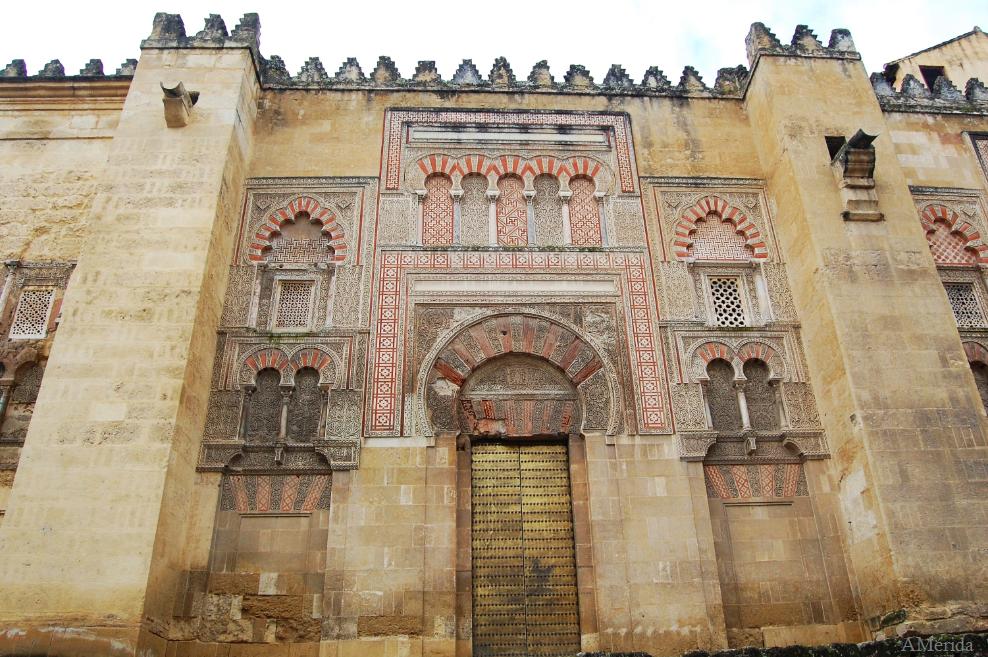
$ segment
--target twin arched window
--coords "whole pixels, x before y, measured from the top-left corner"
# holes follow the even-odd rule
[[[452,179],[445,174],[435,173],[427,176],[421,206],[420,240],[423,245],[436,246],[452,244],[522,246],[533,244],[546,245],[601,246],[604,242],[600,206],[594,181],[590,177],[576,176],[568,180],[569,192],[561,195],[559,178],[545,173],[534,178],[533,189],[527,192],[524,180],[516,174],[506,174],[497,180],[495,194],[488,195],[488,178],[479,174],[469,174],[462,179],[459,200],[454,199]],[[494,202],[493,213],[490,207],[492,198]]]
[[[734,367],[724,359],[717,358],[710,361],[707,367],[708,380],[705,386],[707,404],[712,429],[723,432],[736,432],[748,429],[763,431],[777,431],[781,429],[780,409],[775,387],[770,380],[771,374],[770,369],[764,361],[756,358],[747,359],[743,367],[744,380],[736,380]]]
[[[312,368],[303,368],[296,371],[294,387],[289,388],[281,386],[281,373],[271,367],[258,372],[254,388],[245,398],[243,437],[247,442],[275,442],[281,440],[300,442],[311,442],[320,437],[320,421],[325,403],[325,393],[319,387],[319,372]]]

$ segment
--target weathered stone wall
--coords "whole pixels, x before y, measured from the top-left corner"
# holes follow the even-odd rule
[[[454,415],[436,431],[416,411],[417,377],[442,333],[500,303],[519,320],[476,326],[495,339],[473,343],[485,357],[523,345],[524,317],[547,314],[571,327],[573,348],[546,354],[550,362],[606,355],[614,381],[614,419],[570,441],[582,645],[586,650],[642,650],[661,655],[751,643],[765,646],[865,638],[864,620],[872,632],[984,627],[976,601],[983,601],[985,416],[908,185],[985,189],[984,177],[963,131],[988,131],[984,114],[883,113],[857,56],[824,48],[803,28],[789,48],[756,31],[751,54],[769,42],[745,88],[713,93],[688,74],[676,92],[493,91],[405,88],[300,90],[258,86],[256,50],[225,45],[216,22],[192,42],[167,16],[157,22],[121,111],[121,84],[101,104],[75,96],[8,115],[0,125],[0,187],[14,201],[0,209],[0,236],[9,257],[79,261],[12,491],[4,502],[9,476],[0,476],[0,503],[11,510],[0,525],[0,649],[55,654],[181,654],[178,650],[283,655],[467,655],[471,654],[470,451],[456,444]],[[370,339],[380,332],[381,259],[414,253],[415,189],[380,190],[382,129],[388,109],[423,108],[627,113],[636,165],[623,198],[603,201],[616,241],[561,269],[572,285],[554,298],[538,287],[554,283],[554,273],[501,265],[488,271],[500,281],[530,277],[512,302],[447,286],[423,304],[396,293],[410,312],[397,359],[408,366],[398,400],[407,435],[368,435]],[[242,461],[203,462],[201,440],[230,438],[240,392],[224,391],[215,436],[205,429],[211,383],[234,362],[215,353],[232,253],[255,248],[243,226],[261,230],[267,206],[243,208],[243,201],[285,200],[309,186],[340,207],[349,242],[333,273],[336,319],[353,337],[344,385],[333,387],[327,431],[363,436],[351,461],[335,463],[329,500],[298,515],[226,502],[221,491]],[[717,330],[725,353],[754,349],[773,366],[789,424],[775,432],[723,437],[709,430],[697,347]],[[749,325],[717,328],[678,230],[681,216],[717,193],[751,218],[743,232],[744,288]],[[633,286],[659,307],[635,318],[652,329],[666,369],[655,375],[668,425],[639,433],[630,340],[619,329],[625,302],[582,292],[603,280],[627,298]],[[860,128],[877,135],[877,198],[884,222],[846,223],[824,136],[849,136]],[[707,456],[740,468],[798,464],[806,486],[749,507],[734,507],[711,493],[704,475]],[[165,128],[159,85],[179,82],[201,94],[185,128]],[[229,326],[253,335],[249,311],[255,261],[237,261]],[[424,266],[413,275],[461,283],[458,273]],[[397,246],[387,251],[377,239],[377,213]],[[601,385],[585,400],[600,410],[611,390]],[[637,255],[641,271],[655,280],[622,278]]]
[[[761,57],[746,100],[770,194],[777,207],[779,237],[789,263],[794,298],[804,326],[809,370],[819,397],[822,419],[833,442],[839,494],[846,528],[845,541],[857,577],[865,619],[872,621],[896,608],[982,597],[985,583],[968,568],[983,544],[974,511],[982,505],[973,494],[979,479],[964,463],[984,458],[985,426],[977,393],[921,229],[917,229],[914,207],[883,116],[874,102],[858,61]],[[876,189],[884,221],[869,224],[840,221],[841,203],[822,135],[849,135],[860,129],[878,135]],[[904,366],[913,378],[908,386],[889,386]],[[788,103],[776,92],[783,87],[801,102]],[[969,171],[977,164],[972,157],[965,162]]]
[[[935,47],[898,60],[893,82],[897,90],[908,74],[923,82],[920,66],[939,66],[944,67],[946,75],[955,86],[963,88],[969,78],[978,78],[983,81],[988,79],[988,36],[976,26],[973,33],[947,42]]]
[[[4,199],[0,212],[0,240],[3,259],[71,261],[78,258],[87,235],[88,222],[95,197],[105,180],[103,171],[129,87],[129,81],[72,85],[32,83],[29,89],[8,85],[0,86],[0,191]]]
[[[144,645],[164,647],[178,580],[183,571],[188,517],[218,319],[233,231],[243,192],[244,163],[250,154],[255,83],[247,49],[217,52],[146,51],[132,85],[101,176],[102,187],[87,216],[91,230],[79,252],[77,277],[66,299],[61,337],[53,352],[10,501],[11,509],[0,530],[5,588],[0,614],[7,626],[19,627],[58,654],[60,641],[77,640],[59,633],[62,626],[80,628],[79,650],[105,655],[110,649],[134,652],[141,631]],[[174,82],[175,71],[189,87],[202,92],[193,124],[181,130],[168,130],[162,116],[160,81]]]

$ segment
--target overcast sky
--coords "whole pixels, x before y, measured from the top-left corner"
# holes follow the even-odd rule
[[[759,0],[747,1],[677,0],[670,2],[631,0],[498,0],[494,2],[432,0],[420,1],[342,0],[325,2],[212,0],[133,0],[110,3],[93,0],[5,0],[0,28],[0,66],[15,58],[25,59],[30,73],[35,74],[49,60],[59,58],[68,73],[74,74],[91,58],[101,58],[109,74],[126,58],[139,58],[139,41],[148,35],[155,11],[180,12],[190,35],[202,29],[206,13],[220,13],[231,30],[245,11],[259,12],[262,26],[261,51],[266,56],[281,55],[294,75],[308,57],[319,56],[331,76],[346,57],[355,56],[368,74],[381,54],[393,57],[404,77],[412,77],[417,60],[435,60],[444,79],[449,79],[461,60],[470,57],[486,77],[496,56],[506,56],[518,79],[526,78],[536,60],[547,59],[558,82],[571,64],[584,64],[599,83],[612,63],[622,64],[637,83],[648,66],[657,65],[675,85],[685,64],[694,65],[711,86],[718,68],[746,63],[744,41],[750,23],[761,20],[786,44],[798,23],[808,24],[825,44],[833,27],[849,28],[870,73],[881,69],[882,64],[970,30],[976,23],[988,30],[988,4],[983,0],[901,0],[881,2],[870,0]]]

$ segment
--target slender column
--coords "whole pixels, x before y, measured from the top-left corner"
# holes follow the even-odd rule
[[[245,385],[242,392],[240,413],[238,429],[238,439],[243,442],[246,442],[247,422],[250,400],[256,388],[254,385]]]
[[[562,202],[562,215],[563,237],[564,244],[568,245],[572,245],[572,235],[569,203],[573,192],[565,191],[559,191],[559,197]]]
[[[325,439],[327,435],[327,429],[328,409],[331,391],[328,384],[320,384],[320,388],[322,393],[322,398],[320,406],[320,411],[319,426],[316,438],[320,440]]]
[[[610,241],[609,234],[607,228],[607,222],[606,205],[604,202],[605,194],[602,192],[595,192],[594,194],[598,207],[600,229],[601,243],[602,246],[610,246]]]
[[[453,199],[453,208],[454,212],[453,217],[453,243],[457,244],[461,243],[461,228],[462,224],[461,203],[461,199],[464,193],[462,189],[455,189],[450,192]]]
[[[534,211],[534,198],[536,194],[534,190],[527,190],[523,192],[526,201],[527,221],[527,244],[531,245],[536,243],[535,236]]]
[[[496,201],[499,195],[499,191],[489,191],[486,194],[489,201],[489,242],[492,247],[498,245],[497,230]]]
[[[428,192],[424,190],[416,190],[417,202],[417,217],[415,239],[415,244],[421,246],[423,243],[424,206],[424,201]]]
[[[280,391],[282,396],[282,400],[278,440],[280,441],[284,441],[287,435],[288,411],[289,403],[295,386],[290,386],[282,385]]]
[[[744,382],[736,382],[735,385],[742,423],[742,428],[745,430],[751,429],[751,425],[744,388]]]

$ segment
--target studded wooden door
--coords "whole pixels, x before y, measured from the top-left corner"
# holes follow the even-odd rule
[[[560,444],[478,443],[472,446],[472,491],[473,653],[475,657],[522,657],[574,655],[580,651],[580,640],[574,541],[569,479],[567,446]]]

